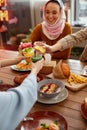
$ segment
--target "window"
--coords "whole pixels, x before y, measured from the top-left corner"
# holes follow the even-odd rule
[[[80,22],[86,25],[87,25],[87,0],[79,0],[79,11],[78,20],[80,20]],[[84,19],[84,20],[83,21],[83,19]]]
[[[87,26],[87,0],[72,0],[71,3],[71,14],[73,14],[71,19],[72,23],[79,24],[79,25],[83,25]]]

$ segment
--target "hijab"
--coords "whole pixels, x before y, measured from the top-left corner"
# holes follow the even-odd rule
[[[48,3],[51,2],[52,0],[50,0],[47,2],[46,3],[43,8],[43,19],[44,21],[42,23],[42,30],[45,36],[51,40],[53,40],[59,37],[61,33],[62,33],[65,26],[66,16],[65,18],[64,6],[62,0],[54,0],[52,1],[55,1],[56,4],[57,2],[61,9],[60,16],[60,18],[59,16],[55,23],[51,25],[52,24],[49,24],[46,20],[45,13],[45,9]]]

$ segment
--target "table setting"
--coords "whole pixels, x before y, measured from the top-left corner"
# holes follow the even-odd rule
[[[58,95],[50,99],[41,95],[38,92],[38,97],[37,101],[33,107],[30,112],[27,116],[28,117],[30,117],[30,114],[32,114],[36,112],[47,111],[47,112],[51,111],[63,116],[66,121],[68,125],[68,130],[74,130],[83,129],[85,130],[87,127],[87,119],[86,119],[83,114],[85,114],[86,117],[86,114],[84,110],[84,106],[83,104],[84,100],[86,97],[87,93],[87,89],[86,85],[82,88],[77,91],[73,91],[66,86],[65,85],[63,81],[63,80],[67,80],[66,79],[56,79],[63,83],[65,87],[64,88]],[[9,86],[11,87],[14,87],[20,84],[24,79],[30,72],[31,71],[25,72],[17,71],[12,69],[11,66],[7,66],[9,67],[5,67],[1,68],[0,77],[0,79],[4,82],[1,84],[8,84],[13,86]],[[87,63],[81,62],[79,60],[70,59],[61,61],[68,64],[70,68],[70,72],[80,75],[82,71],[87,64]],[[1,60],[2,58],[4,59],[8,57],[15,57],[17,54],[18,56],[18,51],[16,52],[5,50],[0,50]],[[38,83],[43,80],[46,79],[51,79],[53,80],[57,78],[51,77],[53,76],[52,73],[43,74],[45,73],[42,73],[38,74]],[[21,123],[21,130],[26,130],[25,128],[27,127],[28,130],[28,126],[29,127],[27,119]],[[21,82],[17,83],[14,81],[15,77],[19,77],[18,76],[22,79]],[[51,72],[52,72],[53,69],[52,68],[54,68],[57,66],[58,60],[56,60],[56,63],[54,67],[52,65],[51,68]],[[8,85],[7,88],[6,87],[5,92],[9,87]],[[21,78],[21,76],[24,76],[25,74],[25,77]],[[32,128],[32,130],[36,129],[34,128]],[[0,87],[3,88],[4,91],[4,87]],[[26,127],[24,127],[24,123],[25,125]],[[38,127],[40,126],[36,126],[36,128]],[[49,66],[47,65],[46,65],[47,67]],[[85,75],[84,77],[86,77]],[[66,130],[65,128],[64,130]],[[78,88],[78,85],[77,86]],[[43,119],[43,116],[42,117]]]
[[[40,58],[44,56],[45,60],[45,62],[44,66],[40,72],[40,75],[43,75],[43,78],[42,79],[38,81],[38,91],[37,89],[38,97],[37,102],[41,104],[48,105],[54,105],[58,104],[67,100],[69,96],[69,90],[73,92],[77,92],[86,87],[87,85],[87,80],[86,76],[82,75],[84,74],[79,73],[79,74],[72,72],[70,67],[68,62],[67,64],[66,61],[62,60],[54,61],[54,60],[52,61],[50,54],[45,54],[45,51],[42,47],[42,49],[38,46],[36,46],[36,49],[34,53],[31,57],[31,59],[28,59],[30,60],[26,62],[31,62],[32,59],[33,62],[37,62],[34,60],[35,56],[39,56]],[[64,87],[60,92],[56,94],[56,92],[52,92],[52,95],[56,95],[57,96],[50,97],[51,93],[50,94],[46,93],[46,92],[51,85],[50,80],[53,84],[56,79],[57,81],[62,83]],[[86,118],[86,112],[84,108],[83,101],[80,106],[81,107],[80,112],[80,113],[85,120]],[[41,86],[42,87],[44,86],[43,90],[44,89],[47,88],[47,89],[43,94],[40,90]],[[26,53],[25,54],[23,49],[22,53],[23,55],[28,56]],[[25,74],[26,75],[23,79],[19,84],[21,84],[21,83],[27,75]],[[27,53],[28,49],[25,48]],[[41,51],[38,52],[38,50],[39,50],[41,49]],[[21,77],[23,75],[20,75],[20,79]],[[35,128],[35,130],[39,130],[37,129]],[[45,81],[46,79],[47,83]],[[44,84],[44,85],[42,84],[43,82]],[[25,123],[27,121],[26,119]],[[26,130],[26,128],[23,129]],[[34,130],[33,127],[32,130]],[[14,78],[17,79],[19,78]],[[55,84],[58,85],[60,84]],[[47,87],[48,84],[48,89]],[[40,60],[39,58],[38,60]],[[68,128],[66,129],[68,130]],[[83,72],[83,69],[82,70]]]

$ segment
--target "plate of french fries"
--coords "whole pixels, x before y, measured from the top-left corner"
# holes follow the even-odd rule
[[[70,73],[70,74],[69,78],[64,80],[65,86],[71,90],[73,91],[77,91],[86,86],[87,86],[87,77],[84,77],[84,76],[73,73]]]
[[[32,70],[31,69],[31,63],[28,63],[24,60],[19,63],[15,65],[12,65],[11,68],[13,70],[23,72]]]
[[[65,79],[57,79],[60,80],[64,83],[65,87],[72,91],[77,91],[87,86],[87,77],[77,74],[71,72],[69,77]],[[48,78],[54,78],[52,73],[51,75],[50,73],[50,75],[45,76]]]

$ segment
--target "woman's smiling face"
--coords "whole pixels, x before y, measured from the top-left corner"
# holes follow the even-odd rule
[[[50,25],[51,23],[51,25],[55,23],[60,16],[60,12],[61,12],[60,6],[56,3],[49,2],[46,6],[45,10],[45,14],[46,20]]]

